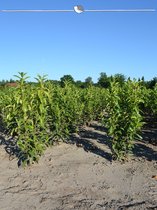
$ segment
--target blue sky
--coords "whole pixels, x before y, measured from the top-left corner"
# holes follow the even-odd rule
[[[14,78],[13,75],[20,71],[27,72],[32,81],[37,74],[48,74],[49,79],[55,79],[59,80],[63,75],[69,74],[73,76],[75,80],[84,80],[90,75],[96,83],[99,77],[101,72],[105,72],[109,75],[113,75],[117,73],[123,73],[126,77],[137,78],[144,76],[147,81],[157,76],[157,11],[150,13],[87,13],[77,14],[73,12],[69,13],[0,13],[0,80]],[[157,9],[157,0],[66,0],[14,0],[0,0],[0,10],[5,9],[72,9],[76,5],[83,5],[85,9],[125,9],[152,8]]]

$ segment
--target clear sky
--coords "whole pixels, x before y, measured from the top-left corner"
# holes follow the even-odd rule
[[[106,72],[108,76],[118,73],[137,78],[144,76],[147,81],[157,76],[157,11],[150,13],[86,13],[78,14],[73,12],[65,13],[0,13],[0,80],[14,78],[13,75],[20,71],[27,72],[32,81],[37,74],[48,74],[49,79],[55,79],[59,80],[63,75],[69,74],[73,76],[75,80],[84,80],[90,75],[96,83],[99,77],[101,72]],[[5,9],[72,9],[76,5],[83,5],[85,9],[128,9],[151,8],[157,9],[157,0],[65,0],[4,0],[0,0],[0,10]]]

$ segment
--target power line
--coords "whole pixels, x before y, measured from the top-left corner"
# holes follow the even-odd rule
[[[87,12],[154,12],[157,10],[153,9],[109,9],[93,10],[84,10],[83,6],[81,5],[76,5],[78,6],[74,6],[73,10],[45,10],[47,9],[43,10],[27,10],[24,9],[20,10],[22,9],[17,10],[19,9],[7,10],[0,10],[1,13],[23,13],[21,12],[28,13],[33,13],[31,12],[40,13],[50,13],[55,12],[53,13],[60,12],[74,12],[78,13]]]

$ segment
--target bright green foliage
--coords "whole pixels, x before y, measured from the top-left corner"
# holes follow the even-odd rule
[[[51,84],[49,84],[50,97],[48,99],[48,116],[50,129],[52,133],[52,137],[56,139],[64,139],[68,137],[71,132],[75,132],[78,131],[78,127],[81,123],[82,121],[81,116],[82,118],[83,105],[80,99],[80,90],[75,86],[67,81],[67,82],[64,83],[64,88],[63,88],[59,86],[54,86]]]
[[[47,91],[44,86],[44,78],[38,77],[38,87],[36,88],[27,84],[25,81],[27,78],[25,73],[19,73],[19,81],[18,86],[7,95],[5,99],[6,101],[6,106],[4,106],[2,110],[2,114],[3,120],[10,134],[17,137],[18,139],[17,143],[21,151],[19,158],[24,163],[30,163],[34,161],[38,161],[39,156],[44,152],[45,146],[48,141],[48,134],[45,128],[46,122],[47,109],[46,98],[46,93]]]
[[[144,117],[151,119],[149,120],[153,120],[152,122],[152,124],[155,119],[157,114],[157,84],[156,84],[153,89],[148,89],[145,87],[141,87],[142,93],[143,102],[141,104],[141,109]]]
[[[0,105],[1,117],[4,124],[8,132],[13,136],[17,136],[17,144],[20,150],[19,158],[24,164],[33,162],[38,160],[40,156],[44,150],[49,144],[53,144],[54,140],[63,139],[67,139],[72,132],[77,132],[80,125],[83,124],[83,116],[85,105],[82,99],[82,90],[65,80],[64,88],[54,85],[50,82],[46,82],[46,77],[44,76],[42,77],[38,75],[37,79],[37,85],[31,85],[26,83],[27,75],[24,73],[20,73],[16,77],[19,79],[17,88],[7,88],[6,91],[2,91],[0,95]],[[91,105],[94,106],[94,103]],[[91,108],[94,110],[94,107]]]
[[[153,105],[154,105],[152,108],[155,114],[157,114],[157,85],[156,83],[154,90],[154,94],[153,95],[154,101]]]
[[[108,101],[108,105],[109,117],[107,122],[107,126],[109,130],[109,135],[113,136],[112,144],[113,156],[117,159],[121,160],[126,159],[129,153],[133,147],[133,142],[137,136],[138,137],[139,137],[138,133],[140,130],[142,126],[142,118],[140,114],[139,105],[141,102],[141,92],[140,85],[135,81],[128,81],[122,86],[120,86],[120,84],[116,82],[112,82],[109,96]]]
[[[154,88],[155,89],[148,89],[146,92],[147,96],[146,94],[147,97],[145,97],[145,103],[148,110],[149,108],[150,112],[154,113],[152,114],[157,114],[157,83]]]
[[[38,160],[43,153],[46,147],[53,144],[57,140],[68,140],[71,133],[79,131],[80,126],[87,124],[94,120],[100,120],[105,117],[105,124],[108,128],[109,134],[112,138],[112,148],[113,156],[118,159],[121,160],[125,159],[132,150],[135,138],[141,137],[138,135],[143,124],[141,115],[146,109],[150,109],[155,115],[157,112],[157,86],[152,90],[147,89],[139,82],[129,80],[122,83],[116,80],[112,82],[105,88],[96,87],[90,84],[87,88],[81,89],[68,80],[64,80],[64,85],[47,81],[46,76],[37,76],[35,85],[26,82],[28,76],[22,72],[16,77],[18,78],[17,87],[5,87],[0,90],[0,118],[1,122],[10,135],[16,137],[17,145],[20,151],[19,158],[24,165]]]
[[[106,108],[107,102],[107,98],[106,96],[108,91],[106,89],[98,88],[93,86],[89,86],[88,88],[82,90],[81,95],[81,99],[84,106],[82,118],[83,119],[83,123],[86,124],[93,120],[97,120],[102,117],[102,115],[104,111]]]

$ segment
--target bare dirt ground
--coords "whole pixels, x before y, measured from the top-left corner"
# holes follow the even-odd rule
[[[79,135],[74,135],[71,139],[71,144],[67,144],[63,143],[46,150],[45,154],[41,158],[39,163],[25,168],[18,167],[16,158],[9,158],[8,152],[8,147],[3,133],[0,134],[1,143],[0,150],[0,210],[71,210],[75,209],[80,210],[101,210],[105,209],[122,210],[127,209],[132,210],[157,209],[157,180],[151,176],[157,175],[157,146],[149,143],[150,138],[155,141],[157,130],[148,131],[148,130],[143,131],[143,142],[136,142],[133,154],[129,161],[124,164],[117,161],[112,161],[111,157],[110,140],[107,136],[104,128],[95,123],[90,126],[83,129]]]

